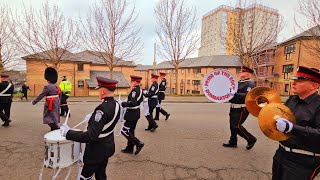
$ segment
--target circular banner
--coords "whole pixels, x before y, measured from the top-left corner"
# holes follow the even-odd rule
[[[202,84],[202,88],[203,92],[208,99],[214,102],[226,102],[232,99],[233,95],[230,94],[230,92],[237,92],[238,87],[238,83],[236,77],[229,71],[225,69],[215,69],[207,74],[206,74],[203,80]]]

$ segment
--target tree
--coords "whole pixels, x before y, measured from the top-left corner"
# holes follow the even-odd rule
[[[73,49],[77,48],[79,38],[78,33],[79,32],[73,20],[65,17],[63,13],[60,10],[58,6],[54,5],[51,8],[48,1],[43,4],[41,9],[37,11],[33,10],[31,7],[29,8],[24,7],[22,18],[17,21],[17,25],[18,29],[15,34],[16,34],[16,40],[22,53],[29,54],[24,58],[39,59],[44,60],[45,66],[51,66],[58,69],[60,65],[62,60],[67,60],[72,57],[70,57],[70,53]]]
[[[320,2],[317,0],[303,0],[305,1],[300,0],[299,3],[298,13],[306,20],[306,26],[300,25],[304,23],[298,22],[295,17],[295,23],[299,28],[300,29],[304,31],[303,35],[304,37],[307,41],[303,41],[302,45],[306,47],[306,49],[309,54],[318,58],[320,58],[320,43],[319,39],[320,35]]]
[[[90,9],[85,23],[82,21],[82,28],[84,33],[81,34],[85,48],[90,50],[91,54],[96,56],[102,59],[106,64],[110,71],[110,78],[113,79],[113,69],[118,66],[121,61],[133,58],[139,56],[142,49],[140,38],[138,35],[140,28],[136,28],[135,24],[134,24],[138,16],[135,12],[135,8],[129,9],[129,5],[127,0],[100,0],[99,4],[96,4]]]
[[[0,73],[2,73],[5,69],[6,68],[13,68],[19,64],[19,61],[15,58],[18,54],[16,42],[15,44],[14,40],[14,31],[12,31],[15,27],[13,23],[14,22],[12,18],[11,10],[6,6],[0,6]]]
[[[196,7],[190,7],[186,4],[186,0],[160,0],[155,8],[155,14],[157,22],[157,26],[156,31],[158,37],[157,42],[160,47],[157,51],[161,58],[168,60],[170,64],[174,66],[176,73],[175,95],[178,93],[178,84],[179,76],[178,72],[180,63],[181,63],[185,60],[187,56],[191,55],[197,48],[200,38],[197,33],[196,20]]]
[[[254,1],[245,1],[244,4],[239,4],[234,10],[233,14],[233,18],[229,19],[228,27],[223,35],[226,49],[229,54],[239,56],[242,64],[247,66],[251,68],[257,68],[257,63],[255,60],[255,54],[260,52],[275,45],[279,33],[283,27],[283,21],[277,10],[258,4]]]

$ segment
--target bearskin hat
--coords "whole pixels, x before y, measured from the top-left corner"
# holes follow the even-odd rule
[[[58,78],[58,74],[56,70],[54,68],[50,67],[49,67],[45,69],[45,76],[44,74],[45,79],[51,82],[52,83],[56,83]]]

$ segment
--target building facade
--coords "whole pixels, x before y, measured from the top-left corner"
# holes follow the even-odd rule
[[[272,26],[277,26],[279,15],[277,10],[258,4],[254,4],[245,8],[235,8],[228,6],[222,5],[206,14],[202,18],[201,41],[201,46],[199,49],[199,56],[224,55],[235,55],[237,50],[236,43],[237,37],[238,35],[245,36],[241,39],[247,39],[242,42],[244,47],[249,46],[254,46],[260,43],[258,39],[265,40],[273,33],[277,33],[276,28]],[[252,41],[248,41],[251,37],[255,37],[256,40]],[[272,40],[276,41],[276,37]],[[245,44],[247,43],[255,43],[253,44]],[[262,37],[257,39],[257,36]]]

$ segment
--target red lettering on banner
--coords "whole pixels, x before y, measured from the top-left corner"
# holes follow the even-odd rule
[[[215,100],[222,100],[226,99],[230,97],[230,94],[229,94],[222,96],[216,96],[211,93],[209,89],[208,89],[205,91],[207,95],[211,98]]]
[[[210,74],[206,80],[205,82],[205,86],[208,86],[208,84],[213,77],[213,74]]]

